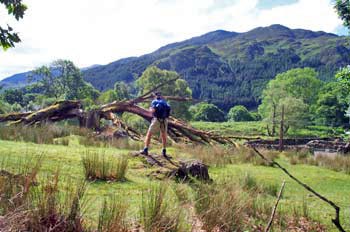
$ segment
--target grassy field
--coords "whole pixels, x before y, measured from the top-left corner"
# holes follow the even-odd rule
[[[60,177],[65,185],[73,183],[84,178],[84,174],[81,160],[83,156],[89,153],[102,153],[114,157],[128,156],[132,149],[88,147],[79,144],[78,136],[69,136],[69,146],[38,144],[23,142],[6,141],[0,140],[0,158],[2,165],[14,172],[18,169],[18,160],[33,159],[39,156],[43,156],[43,164],[39,174],[39,180],[51,174],[60,169]],[[209,172],[215,183],[229,178],[233,185],[238,182],[248,173],[251,178],[260,185],[271,186],[277,191],[282,181],[286,180],[285,193],[279,207],[279,211],[291,216],[294,212],[321,222],[328,227],[327,231],[335,231],[330,219],[334,216],[334,210],[300,187],[277,168],[237,162],[233,164],[210,165]],[[107,196],[116,195],[129,204],[128,217],[137,222],[142,198],[142,193],[155,183],[161,182],[147,176],[153,168],[146,167],[139,158],[130,158],[125,182],[106,182],[98,181],[89,183],[85,197],[89,199],[89,206],[86,210],[86,221],[92,225],[96,225],[100,208],[103,201]],[[350,175],[315,166],[303,165],[291,165],[285,155],[280,155],[277,160],[291,171],[296,176],[311,186],[320,193],[337,203],[342,209],[341,214],[343,225],[350,230],[349,209]],[[176,197],[176,188],[180,187],[189,192],[189,199],[193,200],[193,188],[188,184],[177,183],[168,179],[165,184],[171,186],[168,199]],[[188,150],[174,147],[169,149],[169,153],[176,157],[186,159],[204,157],[195,155],[195,150]],[[267,202],[269,210],[275,200],[275,195],[254,195],[258,203]],[[204,151],[198,150],[199,154]]]
[[[267,138],[269,137],[267,133],[266,124],[261,121],[254,121],[250,122],[225,122],[221,123],[207,122],[193,122],[191,123],[194,127],[205,130],[208,130],[229,136],[246,136]],[[340,128],[334,128],[323,126],[310,126],[296,130],[289,130],[289,131],[286,137],[292,137],[290,138],[299,137],[328,137],[341,136],[344,134],[344,130]]]

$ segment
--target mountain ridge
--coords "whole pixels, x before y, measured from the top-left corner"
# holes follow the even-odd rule
[[[133,83],[149,65],[154,65],[162,69],[177,71],[189,84],[193,91],[193,97],[199,99],[211,102],[226,110],[234,105],[242,104],[250,108],[256,108],[260,101],[261,93],[266,83],[280,73],[293,68],[311,67],[317,70],[321,80],[331,80],[338,69],[350,63],[350,48],[349,37],[341,36],[326,32],[301,29],[291,29],[282,25],[276,24],[266,27],[259,27],[242,33],[219,30],[214,31],[182,41],[169,44],[161,47],[153,52],[137,57],[129,57],[120,59],[105,65],[100,65],[86,70],[82,70],[84,79],[101,91],[113,88],[115,82],[122,81],[128,83]]]
[[[91,69],[84,73],[84,78],[100,90],[110,89],[116,81],[123,81],[129,83],[135,81],[149,65],[155,65],[159,68],[176,71],[188,82],[193,91],[193,97],[211,102],[226,110],[237,104],[242,104],[250,108],[255,108],[259,104],[261,92],[266,83],[279,73],[294,68],[312,67],[318,71],[320,80],[330,80],[339,68],[350,63],[350,49],[348,41],[349,37],[339,36],[331,33],[301,29],[293,29],[277,24],[266,27],[259,27],[243,33],[232,32],[221,30],[211,32],[179,42],[166,45],[149,54],[116,61],[101,67],[97,70]]]

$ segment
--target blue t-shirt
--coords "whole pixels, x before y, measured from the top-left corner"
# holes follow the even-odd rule
[[[155,109],[156,109],[156,110],[153,114],[153,117],[160,118],[167,118],[169,115],[170,111],[170,107],[168,103],[163,99],[156,99],[151,102],[151,107]],[[158,107],[158,109],[160,109],[162,110],[157,112],[157,106],[158,105],[164,106],[162,107]]]
[[[163,99],[156,99],[151,102],[151,107],[154,108],[155,108],[157,104],[164,104],[168,105],[168,103]]]

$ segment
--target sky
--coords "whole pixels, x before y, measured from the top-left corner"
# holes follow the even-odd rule
[[[5,52],[0,49],[0,80],[16,73],[28,71],[43,65],[48,65],[56,59],[70,59],[79,67],[85,67],[96,64],[106,64],[125,57],[138,56],[151,52],[166,44],[183,40],[219,29],[238,32],[245,32],[257,27],[279,24],[292,28],[299,28],[336,33],[344,36],[347,32],[333,9],[332,0],[23,0],[28,7],[24,18],[17,22],[13,17],[8,16],[4,6],[0,4],[0,26],[11,25],[23,41]]]

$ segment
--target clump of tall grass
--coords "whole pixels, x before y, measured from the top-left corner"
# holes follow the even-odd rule
[[[37,157],[35,161],[27,159],[24,161],[18,159],[18,165],[24,166],[19,169],[19,174],[14,174],[3,169],[0,172],[0,216],[0,231],[51,231],[55,232],[62,231],[83,231],[81,208],[81,202],[85,189],[85,184],[78,185],[77,189],[72,187],[76,185],[69,185],[65,190],[63,195],[59,188],[59,177],[58,172],[52,177],[42,180],[38,184],[37,175],[42,163],[42,157]],[[8,161],[1,162],[1,168],[7,167]]]
[[[85,176],[86,180],[95,181],[93,180],[110,181],[126,181],[126,176],[128,164],[128,159],[124,156],[116,158],[117,157],[108,156],[104,153],[92,152],[86,152],[86,154],[82,156],[82,162]]]
[[[272,164],[262,159],[257,155],[256,155],[252,149],[242,146],[235,147],[231,146],[216,145],[210,146],[200,145],[198,146],[180,145],[180,147],[183,152],[191,154],[195,158],[200,160],[204,163],[211,166],[217,167],[221,167],[229,164],[250,163],[254,165],[268,166],[272,166]],[[268,159],[273,160],[278,157],[279,153],[275,151],[267,151],[263,153]]]
[[[261,185],[253,176],[245,175],[238,179],[229,178],[217,180],[214,184],[200,183],[193,184],[195,195],[195,199],[194,204],[196,213],[203,225],[201,229],[208,231],[221,231],[225,232],[234,231],[263,231],[270,216],[274,201],[270,200],[263,195],[265,193],[273,195],[278,191],[279,187],[274,186],[272,190],[268,190],[265,185]],[[299,221],[301,217],[305,217],[305,221],[310,225],[315,222],[306,213],[295,215],[290,211],[281,213],[278,210],[274,221],[274,231],[289,231],[289,225],[291,221]],[[307,212],[309,206],[305,205],[303,211]],[[302,228],[298,225],[293,224],[295,229]]]
[[[109,139],[99,138],[95,136],[97,135],[89,135],[85,136],[79,137],[79,144],[80,144],[86,147],[113,147],[121,149],[135,150],[139,150],[142,148],[142,144],[140,143],[127,138],[117,138]]]
[[[174,183],[172,186],[174,192],[177,198],[179,203],[182,205],[184,205],[190,202],[190,198],[188,189],[187,188],[188,186],[182,183]]]
[[[320,155],[314,158],[314,166],[315,164],[318,166],[324,167],[332,170],[337,171],[345,172],[346,174],[350,174],[350,156],[344,156],[338,155],[334,157],[331,157],[323,155]]]
[[[198,159],[204,163],[208,165],[216,167],[220,167],[233,163],[234,156],[235,150],[233,147],[220,145],[206,146],[208,145],[182,145],[176,144],[175,146],[179,147],[180,148],[182,152],[187,153],[193,156],[193,158]]]
[[[294,165],[299,164],[304,164],[322,167],[329,169],[334,171],[343,172],[347,174],[350,174],[350,156],[346,155],[337,155],[333,156],[321,155],[313,156],[310,152],[306,151],[301,152],[297,151],[296,152],[292,152],[286,153],[285,154],[289,159],[290,164]]]
[[[7,140],[20,141],[31,142],[39,144],[55,144],[55,139],[68,136],[72,134],[82,135],[86,136],[88,132],[84,129],[81,129],[77,127],[69,126],[64,126],[53,124],[42,124],[34,126],[25,126],[21,125],[15,126],[16,125],[8,126],[0,125],[0,140]],[[66,141],[62,144],[65,145]]]
[[[222,184],[211,184],[199,183],[195,188],[196,192],[195,197],[195,209],[198,217],[203,224],[202,229],[206,231],[244,231],[245,226],[244,220],[248,217],[244,210],[251,207],[249,201],[244,199],[241,188],[235,184],[231,183],[230,185]]]
[[[140,221],[144,231],[147,232],[167,232],[184,231],[184,223],[180,209],[174,209],[174,202],[171,202],[170,199],[167,199],[167,186],[163,183],[153,185],[146,191],[142,191],[142,200],[140,210]]]
[[[129,230],[129,226],[126,218],[127,214],[128,206],[119,196],[112,196],[107,199],[104,200],[100,210],[98,221],[98,232],[128,232]]]
[[[312,164],[312,154],[307,150],[298,150],[294,151],[288,151],[282,153],[285,155],[288,159],[289,157],[289,162],[291,165],[302,164]]]
[[[247,172],[246,173],[240,176],[239,179],[239,183],[240,187],[244,190],[249,191],[252,193],[258,193],[267,194],[272,196],[276,196],[279,189],[279,185],[270,183],[260,182],[253,176]]]
[[[10,168],[10,162],[8,157],[4,157],[1,161],[0,168],[1,168],[0,173],[0,213],[5,214],[11,211],[13,211],[19,207],[23,207],[26,203],[28,195],[32,186],[37,186],[37,175],[41,167],[42,163],[42,155],[34,158],[32,157],[21,158],[17,158],[13,161],[17,164],[14,168]]]
[[[259,156],[251,149],[247,147],[241,146],[240,147],[236,149],[235,158],[235,163],[250,163],[254,165],[261,166],[273,166],[273,164],[264,160]],[[269,160],[272,161],[277,158],[278,158],[279,154],[277,151],[265,150],[267,151],[262,150],[261,152],[263,152],[265,157]]]
[[[82,211],[84,194],[86,190],[86,183],[84,182],[74,184],[72,183],[64,187],[59,185],[59,172],[57,172],[52,176],[48,177],[39,187],[33,190],[30,199],[31,204],[29,210],[27,229],[29,231],[52,231],[56,232],[63,231],[75,231],[80,232],[84,231],[83,222],[83,215]],[[63,188],[63,192],[60,188]]]
[[[68,146],[69,146],[70,141],[69,137],[63,137],[65,138],[54,139],[53,144],[57,145]]]
[[[239,178],[240,184],[243,189],[248,190],[253,190],[257,189],[258,186],[257,181],[256,179],[247,172],[243,175],[243,176]]]

